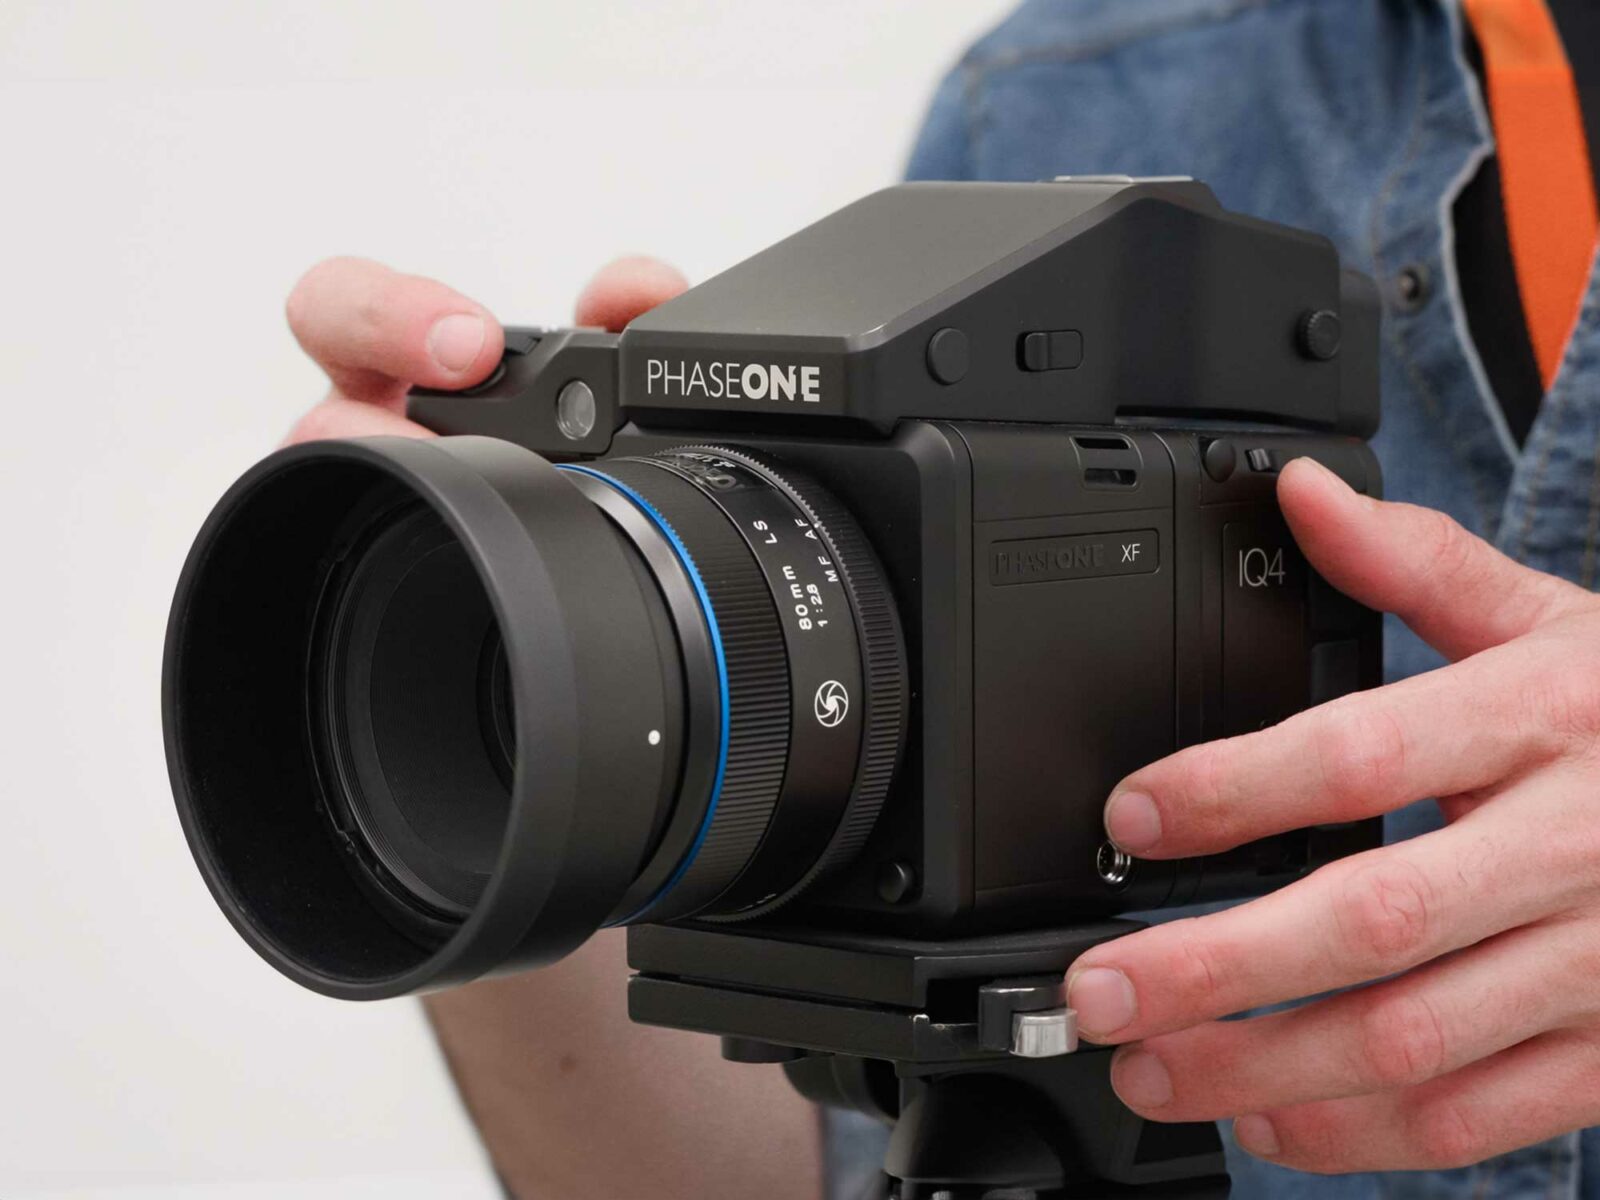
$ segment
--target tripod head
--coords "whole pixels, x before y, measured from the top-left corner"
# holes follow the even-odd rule
[[[1229,1194],[1220,1142],[1214,1125],[1146,1123],[1120,1103],[1109,1084],[1110,1049],[1078,1043],[1074,1014],[1065,1005],[1064,972],[1088,948],[1139,928],[1135,921],[1113,920],[1055,930],[938,941],[849,933],[792,938],[773,925],[749,932],[709,926],[634,926],[629,930],[630,1016],[639,1022],[721,1035],[725,1056],[738,1062],[781,1063],[792,1084],[811,1100],[865,1113],[894,1126],[884,1166],[897,1200],[1044,1200],[1059,1197],[1151,1197],[1220,1200]]]

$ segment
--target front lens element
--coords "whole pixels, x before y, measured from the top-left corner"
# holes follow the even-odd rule
[[[492,873],[508,817],[515,756],[514,718],[503,642],[491,605],[463,546],[436,512],[416,503],[376,519],[356,536],[354,565],[332,577],[322,603],[311,675],[312,749],[321,759],[329,818],[365,852],[364,865],[380,888],[399,888],[407,900],[459,922],[472,910]]]

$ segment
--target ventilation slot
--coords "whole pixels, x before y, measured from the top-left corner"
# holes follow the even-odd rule
[[[1126,488],[1136,486],[1138,474],[1135,470],[1099,467],[1090,467],[1083,470],[1083,479],[1085,484],[1092,487],[1113,487]]]
[[[1086,436],[1074,436],[1073,440],[1078,447],[1088,450],[1126,451],[1130,449],[1130,445],[1124,438],[1116,437]]]
[[[1137,488],[1139,481],[1139,472],[1143,465],[1141,454],[1131,439],[1114,434],[1104,435],[1072,435],[1073,450],[1081,473],[1081,484],[1086,488],[1100,490]]]

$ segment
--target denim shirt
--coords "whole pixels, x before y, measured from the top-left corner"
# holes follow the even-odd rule
[[[1375,446],[1384,467],[1386,496],[1443,510],[1518,560],[1594,588],[1600,564],[1600,290],[1594,269],[1564,361],[1523,449],[1509,435],[1469,335],[1456,280],[1450,214],[1456,195],[1494,145],[1478,84],[1464,59],[1460,9],[1440,0],[1031,0],[971,49],[940,86],[910,161],[911,178],[1033,180],[1064,174],[1191,175],[1208,183],[1226,208],[1315,230],[1332,239],[1346,263],[1372,274],[1384,295],[1381,359],[1383,422]],[[1589,1130],[1459,1171],[1317,1178],[1263,1164],[1228,1148],[1236,1200],[1415,1198],[1600,1200],[1600,1132]],[[835,1196],[855,1196],[883,1141],[858,1125],[831,1117]],[[1399,678],[1439,665],[1440,657],[1392,618],[1386,626],[1386,675]],[[1439,821],[1431,801],[1389,818],[1390,838],[1421,833]]]

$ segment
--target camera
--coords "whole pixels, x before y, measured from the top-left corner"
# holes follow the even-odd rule
[[[1317,577],[1297,550],[1274,500],[1278,469],[1309,455],[1363,492],[1379,494],[1376,294],[1321,237],[1227,212],[1194,180],[1093,177],[1034,183],[909,183],[872,194],[639,317],[623,331],[508,329],[504,359],[485,382],[461,392],[412,392],[409,414],[444,437],[311,443],[279,451],[243,475],[209,517],[183,570],[170,620],[163,682],[167,753],[180,818],[207,885],[245,940],[290,979],[336,997],[384,998],[554,961],[603,926],[629,925],[635,1018],[724,1034],[731,1056],[789,1062],[802,1091],[849,1093],[839,1062],[890,1062],[902,1080],[974,1079],[951,1065],[1053,1056],[1075,1044],[1061,1022],[1060,972],[1083,948],[1136,927],[1116,915],[1264,892],[1378,841],[1375,821],[1312,829],[1181,863],[1133,860],[1104,838],[1101,807],[1118,778],[1185,745],[1252,731],[1381,678],[1380,620]],[[1147,1183],[1210,1151],[1087,1150],[1097,1176]],[[878,1074],[855,1090],[856,1107],[905,1110]]]

